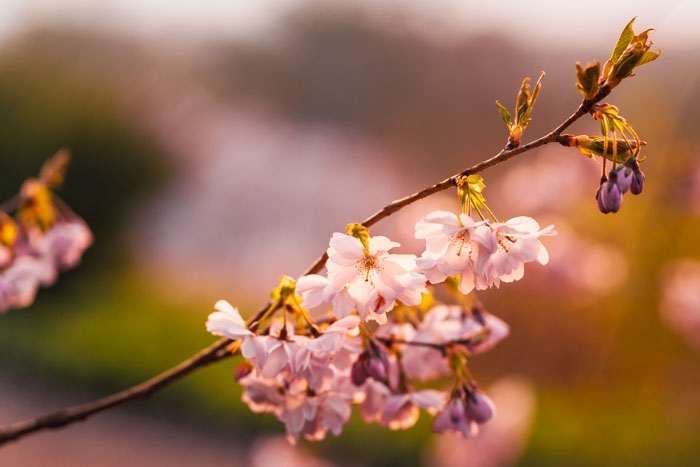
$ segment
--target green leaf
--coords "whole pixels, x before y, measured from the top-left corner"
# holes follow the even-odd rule
[[[605,138],[599,137],[584,137],[578,136],[576,145],[580,152],[588,156],[597,155],[613,161],[615,153],[617,162],[624,162],[625,159],[634,152],[637,147],[636,142],[630,140],[630,144],[623,140],[619,140],[614,143],[616,149],[613,149],[613,144],[610,140],[606,143]],[[640,142],[642,146],[646,144],[645,142]]]
[[[509,111],[498,101],[496,101],[496,105],[502,118],[509,130],[510,130],[511,126],[511,117]]]
[[[661,53],[661,50],[657,51],[646,51],[639,60],[636,65],[636,67],[638,67],[645,64],[650,62],[658,58]]]
[[[528,105],[530,98],[530,88],[529,84],[530,78],[526,77],[522,82],[521,87],[516,98],[516,118],[515,116],[516,123],[521,123],[521,117],[527,110]]]
[[[528,96],[527,104],[522,114],[518,120],[518,123],[524,127],[528,126],[531,121],[530,116],[534,108],[535,103],[538,97],[541,87],[541,83],[545,73],[541,71],[541,74],[533,89],[532,94]]]
[[[475,189],[477,189],[477,191],[482,191],[485,186],[485,185],[483,181],[483,177],[479,174],[472,174],[467,176],[466,180],[465,180],[467,184],[471,185],[475,185]]]
[[[637,17],[634,17],[627,25],[623,30],[612,53],[611,58],[612,62],[616,62],[621,56],[635,37],[633,30],[633,24]]]
[[[541,89],[541,83],[543,78],[545,74],[543,70],[538,80],[534,87],[532,95],[530,99],[530,110],[533,107],[539,95],[539,93]]]
[[[598,83],[600,76],[600,65],[598,62],[588,63],[585,69],[578,63],[576,63],[577,73],[577,80],[576,87],[583,96],[587,99],[593,98],[598,90]]]

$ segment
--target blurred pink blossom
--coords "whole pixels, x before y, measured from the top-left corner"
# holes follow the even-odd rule
[[[578,291],[591,298],[604,294],[613,292],[623,285],[628,276],[629,270],[629,263],[621,248],[614,245],[589,240],[578,234],[570,224],[562,219],[556,219],[557,225],[560,235],[548,244],[551,260],[548,267],[537,271],[536,277],[544,286],[551,287],[554,283],[560,288],[565,288],[572,291]]]
[[[334,464],[326,460],[315,457],[299,446],[290,445],[283,437],[266,437],[258,439],[254,442],[250,450],[250,467],[268,467],[272,466],[279,467],[333,467]]]
[[[521,163],[514,164],[498,182],[497,190],[501,193],[493,198],[510,211],[534,214],[546,212],[561,212],[585,197],[592,196],[599,183],[600,165],[576,152],[567,151],[564,147],[544,147]]]
[[[89,227],[79,218],[75,215],[70,219],[59,221],[44,233],[38,229],[22,230],[20,236],[11,249],[0,244],[0,313],[13,308],[25,308],[32,304],[40,287],[46,287],[54,284],[60,272],[77,266],[84,252],[92,243],[93,237]]]
[[[682,337],[692,346],[700,351],[700,262],[692,259],[681,259],[670,264],[663,270],[661,278],[661,288],[659,308],[663,321],[674,331]]]

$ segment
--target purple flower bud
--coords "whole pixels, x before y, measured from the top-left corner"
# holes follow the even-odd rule
[[[369,376],[378,381],[385,381],[387,377],[387,370],[388,364],[386,367],[383,361],[379,358],[370,358],[367,362],[366,367],[368,375]]]
[[[597,200],[600,211],[606,214],[610,212],[615,213],[620,209],[622,202],[622,193],[618,185],[615,176],[609,180],[602,183],[596,195]]]
[[[495,406],[491,399],[482,392],[474,391],[467,396],[467,403],[465,411],[469,418],[479,424],[483,424],[495,416]]]
[[[631,156],[624,162],[624,167],[631,170],[632,174],[629,188],[632,194],[638,195],[642,192],[645,179],[644,173],[640,170],[638,161],[635,157]]]
[[[623,165],[617,167],[611,171],[610,175],[611,179],[616,178],[618,186],[622,194],[626,193],[630,188],[634,174],[634,171],[630,168]],[[613,177],[613,172],[616,174]]]
[[[634,174],[630,187],[630,192],[635,195],[639,194],[642,192],[645,180],[645,175],[641,170],[637,170]]]
[[[453,401],[452,403],[448,404],[447,408],[450,421],[454,424],[460,423],[461,419],[465,417],[465,407],[461,401]]]
[[[351,381],[357,386],[362,385],[369,377],[382,382],[386,381],[389,369],[389,361],[386,352],[374,344],[369,349],[362,353],[353,365],[351,369]]]
[[[602,184],[597,191],[595,196],[597,203],[598,209],[604,214],[606,214],[610,212],[604,204],[600,195],[602,187]]]
[[[363,385],[369,376],[370,376],[367,368],[366,361],[367,359],[364,352],[352,366],[351,371],[351,380],[354,385],[359,386]]]
[[[470,419],[466,412],[463,400],[458,398],[450,400],[443,409],[438,412],[433,420],[432,427],[432,431],[436,433],[454,432],[459,433],[466,437],[474,435],[477,431],[476,423]]]

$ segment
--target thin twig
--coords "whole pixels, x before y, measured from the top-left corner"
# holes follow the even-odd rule
[[[67,408],[35,418],[0,427],[0,445],[10,441],[18,439],[31,433],[46,429],[55,429],[79,421],[84,420],[90,416],[126,402],[146,397],[180,379],[194,370],[228,357],[230,353],[223,350],[231,343],[229,339],[223,338],[199,352],[189,359],[166,371],[142,383],[104,398],[88,403]]]
[[[518,155],[546,144],[556,142],[561,133],[578,119],[590,111],[591,106],[603,99],[610,91],[598,95],[593,99],[583,101],[576,111],[555,129],[546,135],[527,144],[513,149],[503,149],[498,154],[442,181],[403,198],[393,201],[366,219],[362,223],[365,227],[369,227],[410,204],[456,185],[456,181],[462,177],[478,173]],[[328,258],[325,252],[306,271],[303,275],[318,273],[323,267]]]
[[[225,350],[232,340],[223,338],[176,366],[142,383],[117,393],[95,401],[61,410],[31,419],[0,427],[0,445],[42,430],[59,428],[83,420],[95,414],[130,401],[147,397],[199,368],[228,357],[230,353]],[[393,201],[363,221],[362,224],[368,227],[409,205],[419,200],[454,186],[458,178],[477,173],[525,152],[549,143],[556,142],[563,131],[578,119],[590,111],[593,105],[608,95],[610,91],[604,85],[593,99],[584,100],[575,112],[550,133],[525,145],[510,149],[504,149],[494,156],[442,181],[403,198]],[[324,253],[317,261],[310,266],[304,274],[318,273],[323,267],[328,256]],[[258,321],[267,308],[266,306],[247,322],[249,327]]]

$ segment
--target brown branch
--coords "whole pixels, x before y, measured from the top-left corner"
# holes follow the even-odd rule
[[[361,222],[365,227],[369,227],[403,208],[417,201],[457,185],[456,181],[461,177],[478,173],[518,155],[546,144],[555,142],[565,129],[591,110],[592,106],[609,94],[610,90],[604,86],[595,98],[583,101],[577,110],[556,128],[546,135],[525,145],[510,149],[503,149],[498,154],[442,181],[403,198],[394,201]],[[323,267],[327,259],[327,254],[323,253],[306,271],[303,275],[318,273]]]
[[[194,370],[228,357],[230,353],[224,350],[230,343],[229,339],[223,338],[199,352],[189,359],[166,371],[142,383],[99,400],[71,407],[31,419],[0,427],[0,445],[10,441],[18,439],[31,433],[46,429],[55,429],[79,421],[84,420],[90,416],[126,402],[144,398],[180,379]]]
[[[12,440],[16,440],[32,433],[47,429],[56,429],[85,419],[95,414],[130,401],[147,397],[199,368],[223,359],[231,355],[226,349],[232,340],[223,338],[199,352],[189,359],[170,369],[142,383],[117,393],[95,401],[61,410],[35,418],[0,427],[0,445]],[[550,133],[525,145],[510,149],[504,149],[494,156],[442,181],[403,198],[393,201],[361,223],[368,227],[409,205],[417,201],[456,185],[457,178],[477,173],[523,153],[546,144],[556,142],[563,131],[582,116],[591,111],[593,105],[608,95],[610,90],[603,86],[594,99],[584,100],[575,112]],[[324,253],[319,259],[308,268],[304,275],[319,272],[323,267],[328,256]],[[253,326],[262,316],[269,306],[266,306],[248,321],[248,327]]]

